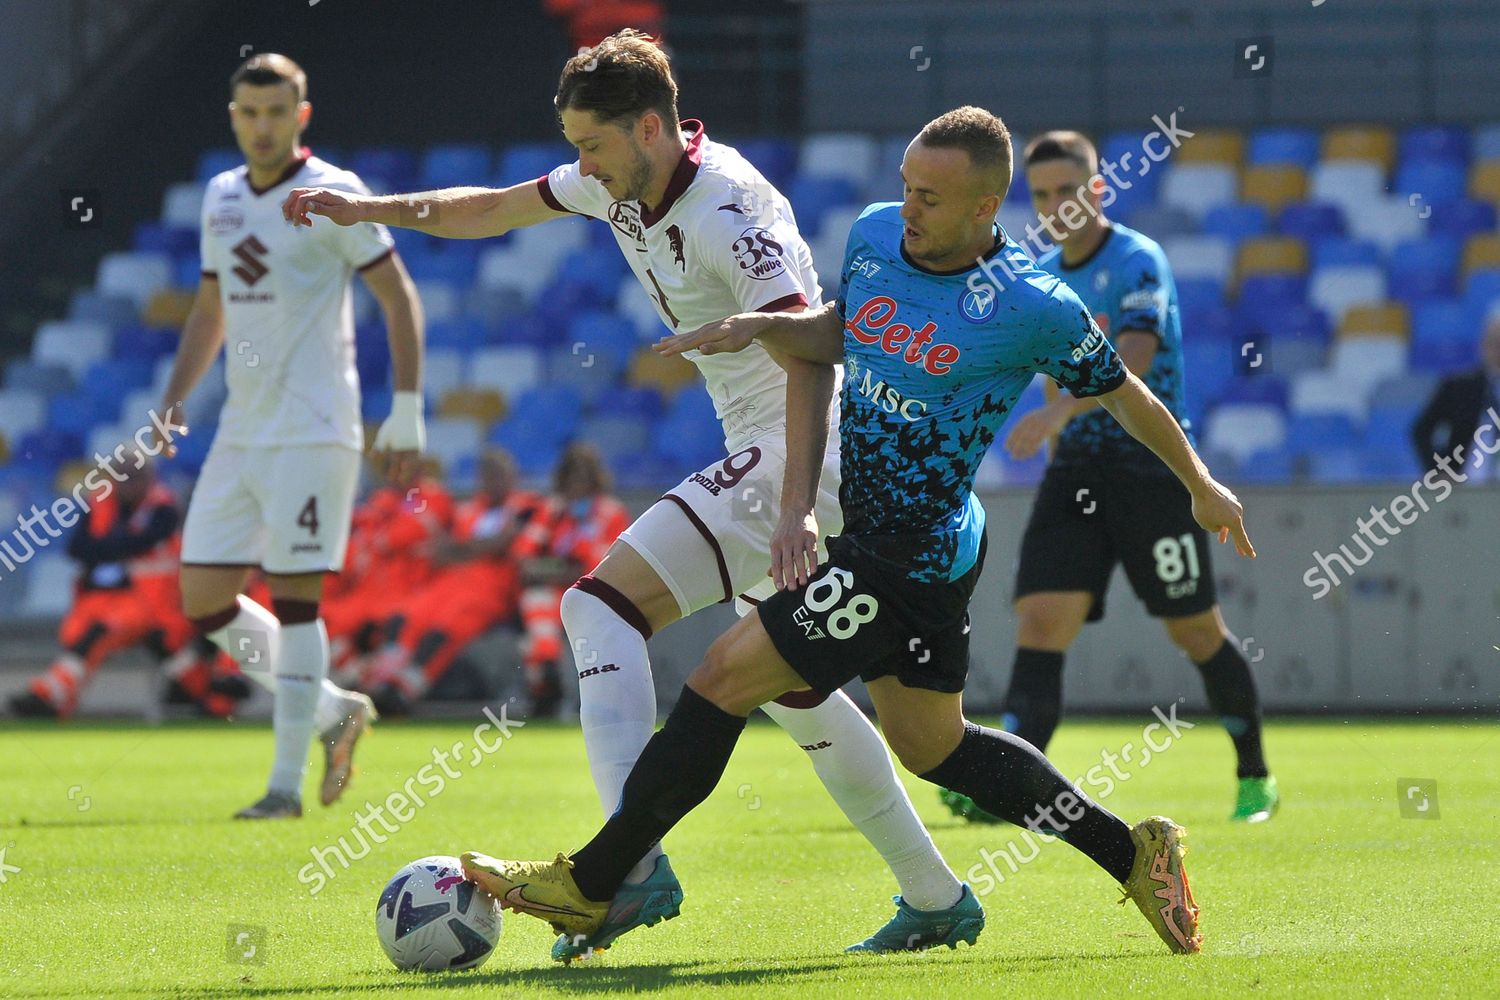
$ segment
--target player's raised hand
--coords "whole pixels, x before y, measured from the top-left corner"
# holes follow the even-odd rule
[[[783,514],[771,538],[771,550],[772,564],[769,572],[778,590],[796,589],[806,585],[817,570],[819,564],[817,555],[818,529],[815,516],[810,512],[804,515]]]
[[[696,330],[663,338],[652,347],[657,353],[668,356],[677,355],[695,349],[706,355],[737,352],[745,349],[774,318],[771,314],[743,313],[702,327]]]
[[[323,188],[296,188],[289,193],[282,206],[282,212],[285,219],[295,225],[311,225],[311,215],[326,217],[340,226],[349,226],[362,221],[365,205],[374,199],[353,193]]]
[[[1257,555],[1248,537],[1243,520],[1243,507],[1234,493],[1213,479],[1208,479],[1202,488],[1194,491],[1192,499],[1192,511],[1197,523],[1207,531],[1216,535],[1222,544],[1232,536],[1238,554],[1252,558]]]

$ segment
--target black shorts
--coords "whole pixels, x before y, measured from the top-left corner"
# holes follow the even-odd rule
[[[857,676],[867,681],[893,675],[905,686],[951,693],[963,690],[969,664],[969,600],[982,570],[987,542],[982,538],[975,565],[957,581],[929,584],[910,579],[907,568],[878,557],[865,543],[834,535],[827,540],[828,560],[804,588],[779,592],[758,605],[758,614],[779,653],[813,689],[825,695],[837,690]]]
[[[1133,590],[1153,617],[1180,617],[1207,611],[1217,603],[1207,534],[1192,517],[1190,494],[1174,476],[1130,476],[1048,469],[1038,491],[1023,538],[1014,597],[1040,592],[1084,591],[1094,595],[1089,622],[1103,618],[1107,588],[1116,563],[1122,563]]]

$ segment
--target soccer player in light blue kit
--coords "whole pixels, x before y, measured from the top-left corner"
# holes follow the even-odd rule
[[[746,314],[665,341],[662,350],[735,351],[758,339],[827,368],[824,388],[832,395],[835,364],[845,364],[840,431],[844,534],[828,539],[828,563],[817,566],[813,506],[828,421],[815,398],[789,411],[782,515],[772,542],[772,574],[779,591],[715,642],[631,771],[618,809],[586,847],[548,862],[504,861],[474,852],[463,855],[465,873],[514,909],[548,920],[561,934],[590,934],[604,919],[614,894],[635,860],[713,790],[754,707],[791,690],[833,691],[856,676],[864,677],[891,747],[906,768],[926,780],[956,790],[1007,821],[1057,835],[1107,870],[1173,952],[1199,951],[1198,913],[1183,869],[1182,827],[1159,815],[1130,826],[1085,796],[1025,740],[965,721],[960,698],[968,660],[967,604],[983,565],[985,516],[972,488],[975,471],[1013,403],[1038,370],[1079,396],[1097,396],[1133,436],[1150,446],[1190,489],[1197,522],[1253,557],[1238,500],[1211,477],[1169,412],[1123,365],[1074,292],[1032,264],[993,224],[1011,176],[1010,136],[1002,122],[985,110],[965,106],[930,122],[908,148],[902,167],[904,201],[868,207],[851,230],[836,302],[796,315]]]

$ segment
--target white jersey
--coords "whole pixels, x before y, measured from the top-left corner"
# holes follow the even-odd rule
[[[789,202],[735,149],[707,139],[700,121],[684,120],[683,129],[690,134],[686,150],[656,210],[647,213],[639,202],[615,201],[601,183],[580,173],[578,162],[562,165],[537,181],[542,199],[554,210],[585,215],[608,222],[627,261],[666,325],[675,332],[687,332],[745,311],[779,311],[796,305],[821,306],[821,294],[810,250],[798,232]],[[742,352],[707,356],[693,350],[685,355],[701,371],[723,427],[727,449],[732,453],[769,434],[782,435],[786,421],[786,373],[757,342]],[[831,444],[837,441],[837,407],[835,399]]]
[[[354,362],[354,328],[350,279],[353,272],[377,264],[393,251],[394,242],[385,227],[364,222],[347,228],[327,223],[295,229],[283,219],[280,205],[291,188],[320,186],[368,195],[369,191],[358,177],[305,152],[272,187],[258,191],[250,185],[245,166],[216,175],[207,186],[202,211],[201,254],[203,275],[218,279],[224,314],[227,399],[220,417],[216,441],[241,446],[336,444],[358,450],[364,447],[358,378]]]

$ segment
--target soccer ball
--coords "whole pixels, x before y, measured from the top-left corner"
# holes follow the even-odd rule
[[[489,958],[501,934],[501,909],[498,900],[474,883],[464,879],[458,857],[430,856],[412,862],[400,869],[382,891],[376,907],[375,920],[378,938],[389,959],[401,970],[459,970],[479,967]]]

